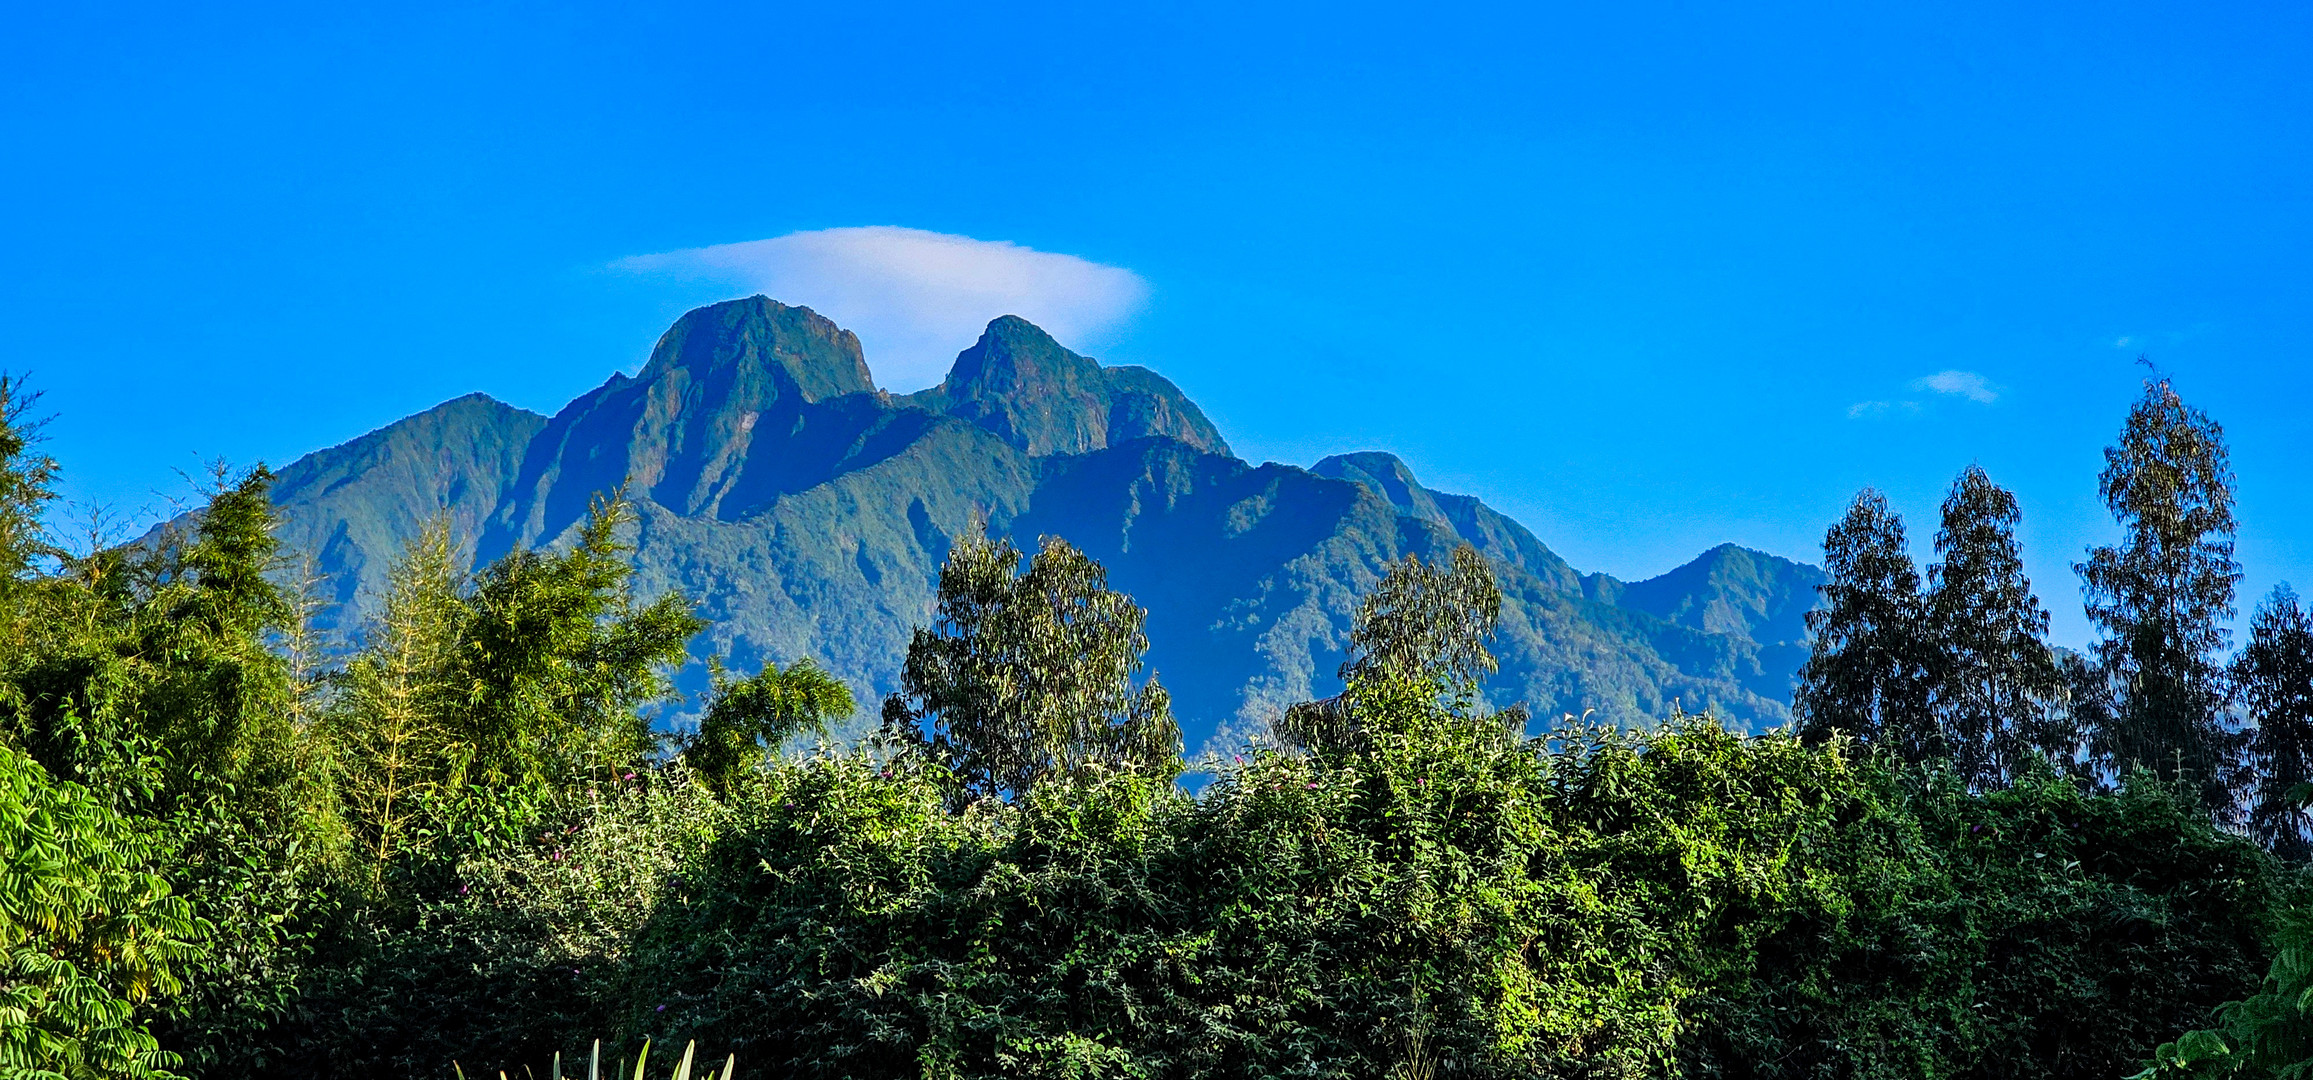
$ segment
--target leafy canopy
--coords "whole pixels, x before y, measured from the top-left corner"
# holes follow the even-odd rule
[[[935,621],[913,634],[902,674],[902,690],[884,703],[885,730],[891,737],[918,747],[950,770],[961,799],[1020,796],[1046,780],[1123,770],[1169,780],[1180,770],[1181,735],[1170,714],[1169,697],[1154,676],[1135,687],[1147,645],[1144,611],[1128,595],[1106,588],[1106,569],[1064,541],[1048,536],[1023,572],[1021,552],[1007,540],[968,537],[954,545],[940,573]]]

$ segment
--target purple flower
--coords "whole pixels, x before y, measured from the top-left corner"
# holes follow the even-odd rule
[[[459,891],[459,895],[466,895],[470,889],[466,884],[461,884]]]
[[[666,1006],[662,1004],[657,1007],[655,1011],[658,1012],[665,1012]]]

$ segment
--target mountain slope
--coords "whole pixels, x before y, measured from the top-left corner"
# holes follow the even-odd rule
[[[363,609],[364,597],[382,588],[393,555],[430,520],[446,515],[455,536],[471,539],[504,501],[528,447],[548,422],[548,418],[472,393],[414,415],[339,446],[306,455],[279,471],[272,491],[275,502],[286,511],[279,537],[288,551],[309,555],[325,584],[322,596],[336,607],[324,623],[334,624]]]
[[[635,562],[646,595],[678,589],[698,599],[712,626],[694,652],[728,655],[740,669],[812,655],[871,699],[894,687],[910,629],[930,617],[938,568],[954,538],[980,526],[1032,548],[1041,535],[1063,536],[1109,566],[1112,582],[1149,608],[1150,662],[1171,689],[1191,747],[1228,744],[1294,701],[1329,693],[1358,599],[1403,554],[1433,559],[1468,541],[1494,561],[1506,595],[1490,697],[1548,713],[1593,711],[1618,722],[1645,722],[1678,703],[1758,726],[1784,719],[1798,623],[1820,574],[1777,557],[1726,546],[1664,576],[1633,584],[1578,572],[1522,526],[1473,498],[1426,490],[1398,458],[1376,453],[1333,456],[1310,468],[1243,462],[1180,390],[1147,369],[1100,366],[1016,317],[995,320],[939,387],[906,397],[876,391],[855,337],[815,313],[759,297],[700,308],[677,321],[636,377],[616,376],[548,419],[470,396],[290,465],[275,493],[291,545],[316,551],[350,622],[373,604],[383,565],[427,517],[447,511],[481,563],[515,546],[556,542],[584,515],[589,498],[624,481],[638,509]]]

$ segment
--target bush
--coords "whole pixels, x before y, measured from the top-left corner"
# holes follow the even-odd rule
[[[175,1062],[135,1014],[139,1004],[180,987],[179,966],[194,950],[189,941],[209,928],[192,920],[185,900],[172,895],[166,881],[150,871],[160,846],[150,833],[118,815],[78,784],[54,782],[39,764],[17,751],[0,744],[0,1075],[31,1078],[164,1077]]]

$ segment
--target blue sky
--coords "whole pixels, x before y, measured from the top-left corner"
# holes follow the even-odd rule
[[[799,302],[861,311],[872,366],[917,371],[943,331],[890,309],[932,296],[951,321],[990,296],[940,285],[989,266],[1097,357],[1158,368],[1204,405],[1244,457],[1303,463],[1350,448],[1399,452],[1431,486],[1483,495],[1583,568],[1646,577],[1727,539],[1812,560],[1824,526],[1864,483],[1887,489],[1924,547],[1942,488],[1971,460],[2020,493],[2032,571],[2065,642],[2086,638],[2070,562],[2113,531],[2094,495],[2095,472],[2151,357],[2229,431],[2240,481],[2245,606],[2278,579],[2313,587],[2313,367],[2302,356],[2313,303],[2313,23],[2303,5],[1841,5],[1811,5],[894,7],[466,4],[385,14],[350,9],[20,6],[0,43],[1,367],[35,373],[74,498],[136,509],[205,457],[282,463],[470,390],[545,412],[640,359],[675,314],[768,279]]]

